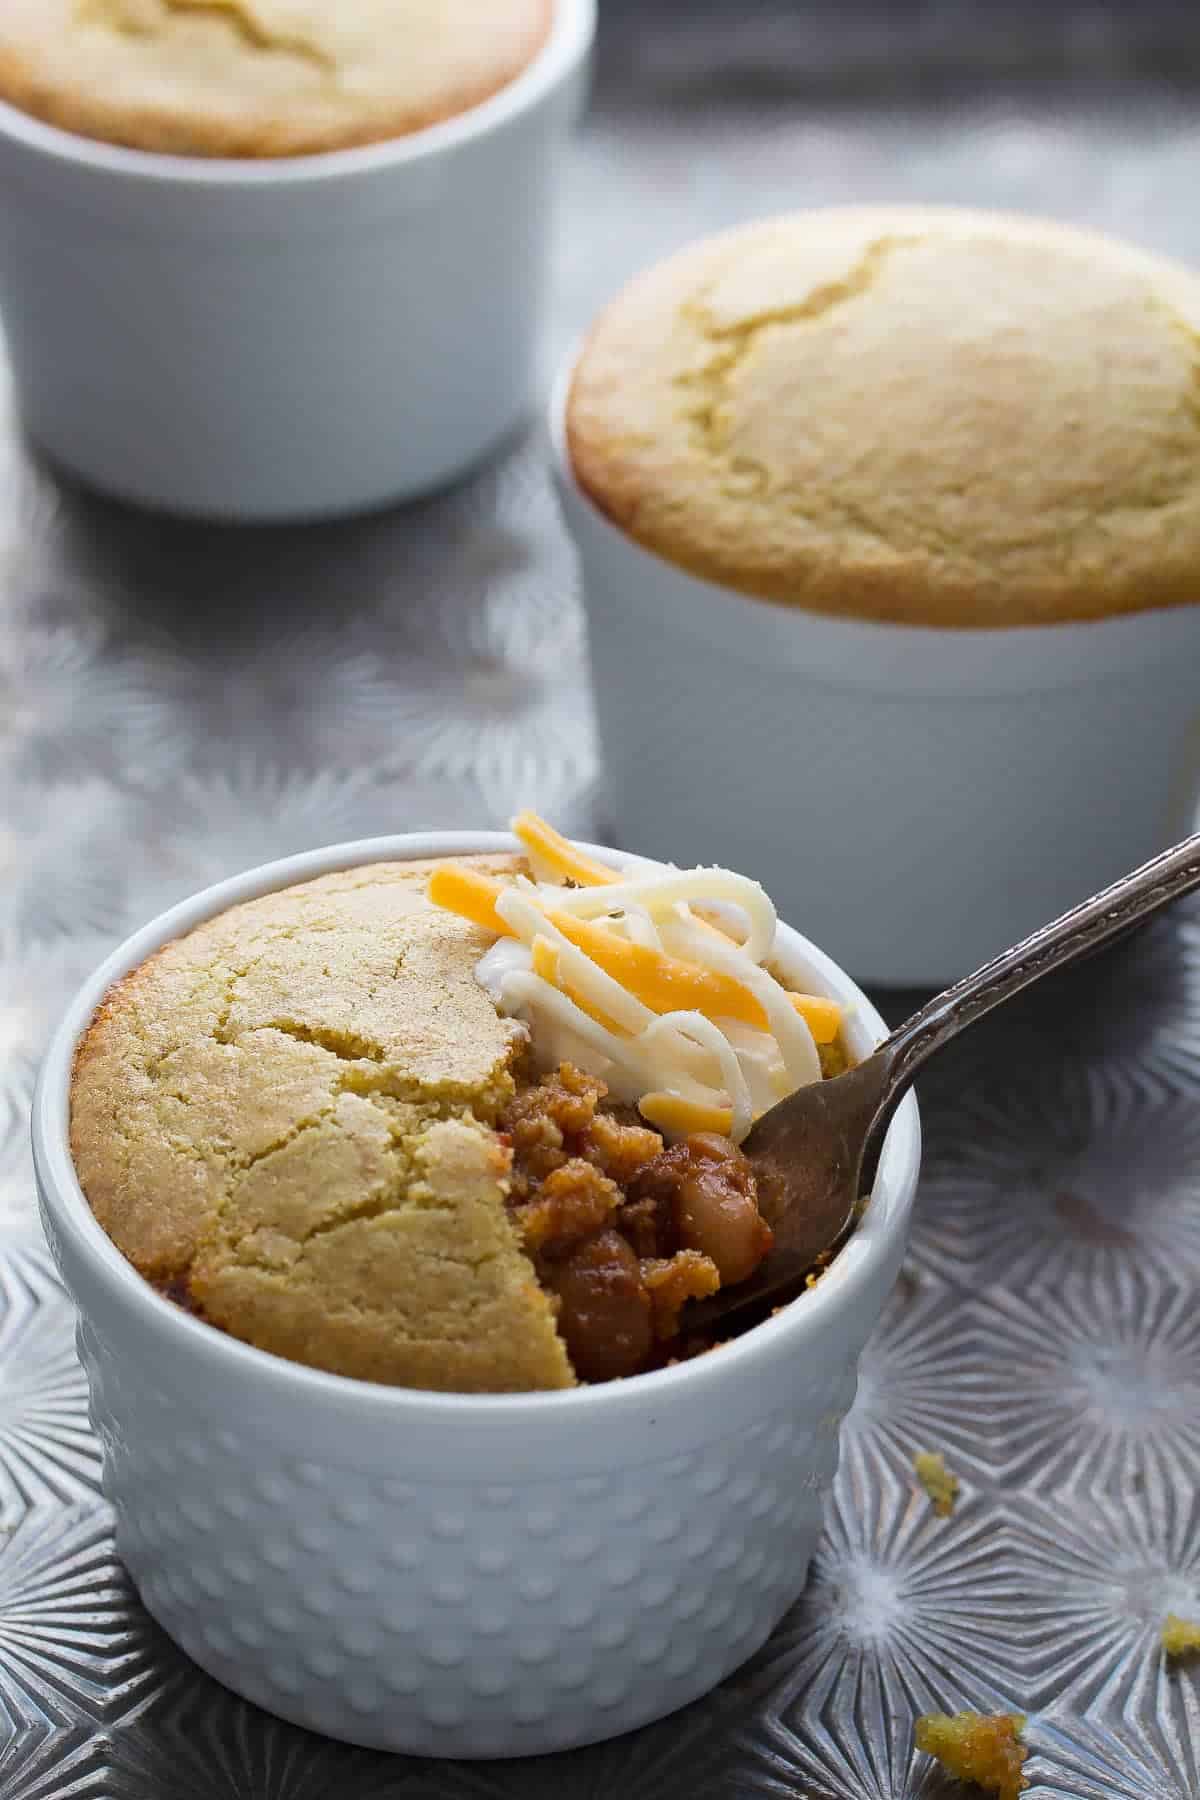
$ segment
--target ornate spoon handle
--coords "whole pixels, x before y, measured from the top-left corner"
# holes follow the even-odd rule
[[[889,1067],[886,1105],[873,1125],[863,1168],[873,1173],[886,1124],[918,1071],[930,1057],[989,1012],[1047,974],[1075,962],[1177,898],[1200,887],[1200,834],[1196,834],[1156,857],[996,957],[937,996],[898,1027],[879,1052]]]

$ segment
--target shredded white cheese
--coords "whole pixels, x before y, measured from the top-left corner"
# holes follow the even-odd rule
[[[635,874],[609,885],[571,887],[520,879],[496,900],[496,910],[515,937],[498,939],[477,965],[477,976],[501,1010],[527,1023],[542,1068],[567,1060],[604,1080],[616,1099],[635,1105],[646,1096],[672,1096],[700,1115],[727,1114],[733,1140],[740,1143],[758,1115],[799,1086],[821,1079],[821,1064],[811,1030],[767,965],[776,947],[776,910],[759,884],[727,870],[699,868]],[[548,915],[590,921],[621,938],[737,981],[760,1005],[766,1029],[733,1019],[716,1021],[696,1011],[655,1012],[564,935]],[[697,905],[740,921],[741,943],[705,924],[691,909]],[[540,939],[539,962],[554,978],[548,979],[534,968],[534,946]]]

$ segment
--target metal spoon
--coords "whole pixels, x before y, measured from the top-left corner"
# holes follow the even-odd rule
[[[1045,975],[1075,963],[1180,896],[1200,887],[1200,837],[1197,833],[999,955],[927,1003],[898,1028],[871,1056],[843,1075],[804,1087],[760,1117],[741,1147],[755,1168],[761,1211],[774,1230],[775,1244],[754,1277],[707,1300],[690,1302],[684,1316],[685,1331],[740,1330],[800,1294],[819,1254],[837,1246],[851,1225],[860,1196],[870,1192],[891,1117],[925,1061],[977,1021]]]

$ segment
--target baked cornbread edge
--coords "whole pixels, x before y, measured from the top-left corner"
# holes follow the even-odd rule
[[[430,863],[378,863],[325,876],[237,905],[162,948],[110,990],[79,1043],[72,1076],[70,1142],[80,1183],[98,1221],[141,1275],[235,1337],[301,1363],[360,1379],[444,1391],[521,1391],[574,1385],[552,1310],[504,1207],[509,1156],[489,1126],[513,1090],[511,1063],[520,1036],[473,980],[473,967],[487,940],[464,922],[423,903]],[[521,866],[512,856],[465,858],[488,872],[509,873]]]
[[[825,208],[765,219],[696,242],[636,276],[593,322],[568,386],[565,427],[568,461],[580,489],[613,524],[642,547],[696,576],[745,594],[820,614],[945,629],[1061,624],[1200,602],[1200,276],[1166,259],[1087,230],[1039,219],[953,207]],[[924,542],[889,543],[872,512],[887,512],[886,480],[864,490],[772,487],[745,422],[729,404],[730,387],[775,328],[812,324],[826,336],[810,370],[813,417],[829,414],[853,474],[861,452],[868,462],[889,414],[931,392],[935,399],[901,447],[920,461],[944,416],[942,405],[953,324],[899,344],[892,319],[870,320],[870,301],[887,286],[889,261],[914,249],[986,241],[1038,260],[1042,306],[1052,274],[1056,354],[1044,348],[1037,395],[1055,454],[1024,465],[1006,343],[957,349],[1014,441],[1012,463],[1023,502],[992,522],[999,549],[993,562],[959,554],[980,524],[979,471],[947,459],[945,517],[963,520],[957,547],[931,528]],[[1111,372],[1097,345],[1094,368],[1078,360],[1091,317],[1103,312],[1103,282],[1122,298],[1105,328],[1126,359],[1103,403],[1088,382]],[[754,258],[787,291],[787,247],[809,262],[813,279],[786,299],[747,290]],[[780,356],[756,398],[758,426],[786,403]],[[1047,492],[1069,497],[1077,474],[1085,494],[1060,533],[1047,510]],[[710,310],[723,282],[749,312],[745,321]],[[1155,491],[1154,429],[1163,478],[1187,477],[1180,492]],[[870,370],[853,339],[877,337],[878,368]],[[1132,334],[1120,307],[1133,293],[1144,317]],[[1140,419],[1131,382],[1151,397]],[[1066,398],[1054,411],[1056,379]],[[831,464],[817,457],[817,482]],[[897,510],[912,521],[902,493]]]
[[[214,105],[208,83],[189,88],[188,62],[181,57],[174,97],[150,99],[133,80],[117,88],[101,79],[104,67],[83,69],[69,35],[86,27],[89,9],[100,15],[112,0],[41,0],[8,0],[9,7],[21,6],[35,21],[19,38],[22,18],[0,19],[0,98],[32,117],[77,136],[129,149],[188,157],[260,160],[323,154],[401,139],[469,112],[512,84],[544,49],[553,28],[557,0],[502,0],[512,13],[512,32],[503,32],[490,68],[447,81],[439,93],[422,100],[377,94],[348,99],[337,92],[338,63],[315,29],[313,34],[273,33],[255,24],[256,15],[233,0],[166,8],[186,20],[188,30],[229,31],[232,68],[245,58],[290,58],[303,78],[292,88],[258,97],[251,82]],[[144,87],[151,91],[164,85],[158,72]],[[110,58],[110,75],[121,70],[120,55]]]

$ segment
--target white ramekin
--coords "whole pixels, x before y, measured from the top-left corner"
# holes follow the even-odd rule
[[[566,135],[583,94],[596,0],[559,0],[548,43],[520,76],[484,104],[429,130],[367,148],[308,157],[239,161],[167,156],[117,148],[64,132],[0,103],[0,308],[24,423],[37,446],[84,481],[125,498],[174,511],[243,520],[313,517],[362,509],[431,489],[475,462],[508,432],[532,403],[555,203]]]
[[[502,834],[431,834],[374,840],[288,859],[215,886],[148,925],[113,955],[82,990],[53,1038],[33,1106],[34,1149],[43,1220],[56,1261],[81,1313],[78,1336],[121,1554],[153,1616],[202,1667],[268,1710],[333,1736],[392,1750],[461,1757],[529,1754],[597,1741],[664,1715],[705,1693],[759,1647],[804,1585],[861,1352],[901,1264],[919,1165],[920,1135],[915,1100],[906,1100],[890,1131],[872,1202],[860,1227],[817,1287],[773,1320],[705,1358],[612,1386],[527,1396],[452,1396],[397,1389],[334,1377],[259,1352],[188,1316],[143,1282],[96,1223],[75,1176],[68,1145],[69,1081],[76,1042],[109,986],[163,944],[235,902],[348,865],[516,847]],[[883,1021],[846,976],[795,932],[782,930],[783,963],[854,1009],[850,1040],[863,1053],[883,1035]]]
[[[841,620],[754,599],[699,579],[637,544],[606,517],[574,479],[564,435],[573,356],[554,389],[550,423],[562,502],[579,551],[612,826],[622,844],[689,864],[702,859],[753,870],[787,916],[797,917],[837,961],[866,983],[940,985],[958,977],[1189,831],[1200,791],[1200,606],[1098,622],[1031,629],[950,631]]]

